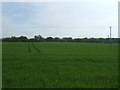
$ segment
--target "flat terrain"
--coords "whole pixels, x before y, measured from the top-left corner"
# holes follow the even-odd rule
[[[31,53],[28,52],[29,44],[28,42],[4,42],[3,45],[3,88],[116,88],[118,84],[117,80],[118,68],[118,49],[117,44],[112,44],[110,48],[110,44],[100,43],[77,43],[57,42],[36,42],[32,43],[39,49],[40,49],[40,52],[37,52],[32,46],[31,49]]]

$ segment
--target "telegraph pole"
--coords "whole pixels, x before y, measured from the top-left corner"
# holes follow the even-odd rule
[[[109,38],[110,42],[110,48],[111,46],[111,31],[112,27],[110,25],[110,40]]]
[[[110,27],[110,40],[111,38],[111,31],[112,27]]]

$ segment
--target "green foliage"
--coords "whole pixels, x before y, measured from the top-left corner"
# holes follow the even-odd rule
[[[47,37],[46,40],[49,41],[53,41],[53,38],[51,37]]]
[[[118,49],[117,44],[113,44],[112,43],[111,48],[109,44],[98,43],[100,44],[90,43],[73,43],[47,42],[34,42],[34,45],[38,48],[39,48],[41,52],[40,53],[36,52],[32,47],[31,49],[31,53],[28,52],[28,48],[29,44],[28,42],[3,42],[3,88],[117,88],[118,86],[118,81],[117,83],[118,77]]]
[[[50,37],[44,38],[40,35],[36,36],[33,37],[35,38],[32,38],[29,39],[25,36],[15,37],[15,36],[3,38],[2,39],[3,42],[30,42],[28,41],[35,42],[80,42],[84,43],[82,42],[87,43],[85,42],[90,43],[118,43],[119,38],[92,38],[94,37],[90,38],[86,38],[88,37],[82,38],[74,38],[74,39],[71,37],[64,37],[60,39],[59,37],[54,37],[56,38]],[[1,42],[1,38],[0,40]]]

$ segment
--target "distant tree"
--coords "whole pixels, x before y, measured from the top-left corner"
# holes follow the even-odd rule
[[[12,36],[13,37],[2,38],[2,41],[13,42],[27,42],[28,40],[26,36],[22,36],[18,37]]]
[[[19,39],[19,41],[27,42],[28,40],[29,39],[25,36],[21,36],[17,38]]]
[[[53,37],[47,37],[46,40],[49,41],[53,41]]]
[[[84,42],[87,42],[88,40],[88,38],[86,37],[85,38],[84,37],[82,41]]]
[[[56,40],[57,40],[61,39],[58,37],[53,38]]]
[[[11,41],[11,38],[9,37],[5,37],[7,38],[2,38],[3,43],[4,41],[9,42]]]
[[[34,38],[38,40],[43,39],[41,35],[37,35],[39,36],[34,36]]]
[[[64,37],[63,36],[62,41],[64,41],[68,42],[73,41],[72,37]]]
[[[13,36],[11,37],[11,41],[16,42],[20,41],[19,40],[17,37]]]
[[[95,38],[93,37],[91,37],[90,40],[95,40]]]
[[[89,38],[86,37],[82,39],[86,40]]]
[[[34,41],[44,41],[44,38],[40,35],[36,36],[33,36],[35,37],[31,40]]]
[[[49,41],[47,42],[51,41],[55,41],[59,42],[57,41],[64,42],[82,42],[97,43],[118,43],[119,42],[120,44],[120,38],[111,38],[111,40],[108,39],[110,38],[92,38],[94,37],[90,38],[86,38],[88,37],[82,38],[76,38],[72,39],[72,37],[64,37],[61,39],[58,37],[52,38],[54,37],[47,37],[46,39],[44,38],[40,35],[36,36],[33,37],[35,38],[32,38],[28,39],[26,36],[15,37],[15,36],[3,38],[2,39],[3,42],[29,42],[27,41],[36,42],[40,42]]]
[[[74,38],[74,41],[77,42],[81,42],[83,40],[79,38]]]
[[[96,42],[96,39],[92,37],[90,38],[89,38],[88,42],[92,42],[90,43],[95,42]]]
[[[60,38],[59,37],[55,37],[54,40],[55,41],[60,41]]]
[[[99,40],[105,40],[103,38],[99,38]]]

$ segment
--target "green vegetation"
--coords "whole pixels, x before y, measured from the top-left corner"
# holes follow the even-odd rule
[[[36,36],[33,37],[35,38],[28,38],[25,36],[15,37],[17,36],[7,37],[0,39],[0,41],[5,42],[74,42],[89,43],[118,43],[120,41],[119,38],[92,38],[94,37],[89,38],[85,37],[86,38],[79,38],[65,37],[61,38],[57,37],[52,38],[54,37],[49,37],[45,38],[40,35]]]
[[[111,44],[105,43],[82,43],[62,42],[33,42],[36,47],[39,48],[40,52],[38,53],[32,46],[31,51],[32,52],[28,52],[29,44],[28,42],[3,42],[3,88],[117,88],[118,86],[117,78],[118,72],[118,45],[114,43],[110,45]]]

